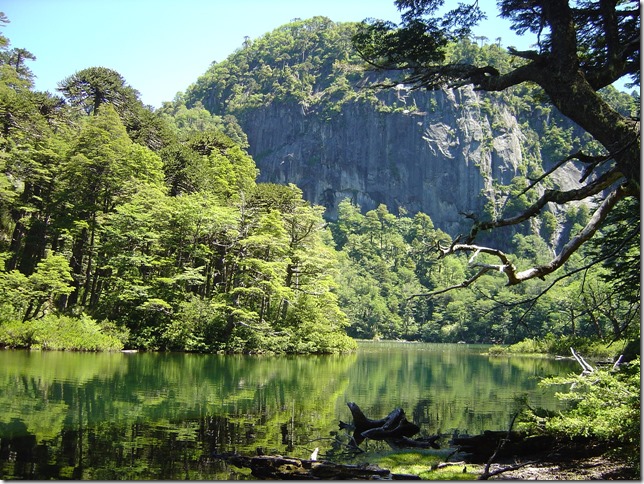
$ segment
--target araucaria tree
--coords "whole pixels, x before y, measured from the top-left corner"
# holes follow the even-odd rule
[[[510,286],[532,278],[542,278],[563,266],[570,257],[595,235],[602,241],[594,262],[610,260],[610,268],[622,267],[616,261],[636,255],[636,261],[629,259],[629,265],[639,265],[640,121],[619,112],[608,104],[601,95],[600,90],[625,77],[638,84],[640,76],[640,8],[638,2],[622,0],[497,0],[500,17],[511,20],[513,30],[520,34],[529,33],[536,36],[535,50],[519,51],[511,47],[507,50],[515,61],[511,68],[448,61],[446,46],[466,36],[484,16],[477,2],[465,3],[437,17],[444,0],[395,0],[402,13],[400,25],[374,20],[366,22],[353,40],[363,59],[376,68],[400,71],[402,79],[395,80],[419,88],[431,89],[469,85],[484,91],[501,91],[523,84],[538,85],[555,107],[591,135],[599,143],[596,151],[571,153],[531,183],[528,189],[536,189],[557,169],[566,163],[579,163],[585,168],[577,189],[544,189],[533,204],[510,216],[487,220],[476,218],[469,235],[440,250],[446,255],[460,251],[491,254],[499,264],[484,264],[471,257],[470,262],[476,274],[458,286],[466,286],[491,269],[503,271]],[[548,203],[566,204],[584,200],[589,201],[593,211],[585,227],[571,236],[552,260],[519,271],[506,254],[493,248],[475,245],[474,240],[478,232],[520,223],[539,215]],[[625,229],[618,238],[605,236],[602,231],[609,225],[621,224]],[[639,286],[639,271],[625,276]]]

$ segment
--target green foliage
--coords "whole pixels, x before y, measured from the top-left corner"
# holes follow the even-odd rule
[[[295,20],[254,41],[248,41],[225,61],[215,64],[187,90],[185,101],[186,106],[198,107],[202,104],[211,113],[218,115],[233,115],[240,118],[251,109],[260,108],[276,101],[299,104],[306,110],[317,109],[330,115],[337,113],[340,105],[349,100],[370,95],[365,92],[359,94],[353,86],[362,76],[360,61],[352,47],[351,38],[355,31],[356,23],[335,23],[324,17],[314,17],[307,20]]]
[[[356,338],[397,338],[439,342],[514,343],[526,339],[520,351],[568,355],[570,345],[600,356],[614,356],[619,345],[610,345],[611,340],[638,338],[639,306],[629,299],[639,291],[639,284],[625,291],[606,278],[606,271],[597,267],[563,279],[554,290],[544,292],[548,285],[545,281],[528,281],[518,286],[506,287],[503,275],[490,273],[478,279],[475,288],[459,289],[431,296],[422,295],[460,284],[477,273],[464,257],[439,258],[435,248],[438,241],[447,246],[451,241],[441,231],[434,229],[431,219],[425,214],[416,214],[414,218],[393,216],[383,207],[363,215],[346,199],[339,204],[337,221],[330,225],[335,243],[342,256],[341,262],[339,300],[351,323],[349,333]],[[550,260],[551,250],[543,239],[537,235],[514,234],[510,245],[516,267],[528,267]],[[573,270],[584,263],[578,256],[570,259],[565,270]],[[580,208],[575,216],[584,217],[585,210]],[[486,263],[484,255],[478,255],[477,262]]]
[[[607,271],[601,275],[602,279],[609,281],[624,298],[634,304],[639,304],[641,296],[640,274],[641,258],[640,201],[635,199],[628,199],[620,202],[612,213],[596,238],[590,241],[590,252],[601,259]]]
[[[478,474],[477,466],[449,466],[441,469],[437,469],[437,464],[444,462],[445,456],[436,451],[419,450],[417,451],[391,451],[369,452],[368,461],[363,459],[359,459],[361,463],[366,463],[379,466],[384,469],[388,469],[392,474],[401,474],[416,475],[425,480],[475,480]],[[464,467],[470,470],[464,472]]]
[[[127,335],[126,346],[154,350],[331,353],[354,349],[356,344],[344,334],[347,322],[335,295],[336,254],[329,248],[321,208],[308,205],[297,187],[256,186],[257,166],[245,150],[248,142],[234,116],[212,116],[197,102],[189,107],[179,98],[156,113],[141,104],[136,93],[115,70],[100,67],[82,70],[62,81],[59,89],[67,101],[32,92],[24,65],[5,65],[1,57],[0,104],[4,112],[0,150],[0,247],[4,269],[0,274],[0,322],[21,328],[20,337],[4,332],[4,344],[47,348],[92,349],[112,347],[107,341],[94,344],[84,338],[93,331],[89,317],[105,321],[106,335]],[[305,64],[286,62],[284,70],[297,69],[286,77],[306,90],[319,63],[306,60],[308,53],[321,53],[344,34],[324,30],[331,23],[321,18],[284,29],[285,38],[294,35],[311,48],[299,53]],[[238,83],[230,87],[242,97],[231,102],[244,110],[245,102],[256,103],[258,96]],[[331,69],[337,57],[327,53],[321,63]],[[59,334],[66,328],[71,335],[68,341]]]
[[[537,338],[526,338],[521,341],[505,347],[492,347],[489,353],[496,354],[503,354],[507,353],[522,354],[541,354],[565,356],[570,356],[570,348],[573,347],[579,353],[592,358],[602,358],[616,359],[624,350],[626,344],[624,341],[610,342],[603,342],[593,338],[574,336],[557,336],[548,332],[545,336]]]
[[[445,234],[434,228],[430,218],[424,214],[417,214],[413,219],[403,216],[397,217],[389,212],[384,205],[363,215],[347,199],[339,203],[338,220],[331,225],[335,243],[342,256],[342,269],[339,274],[339,300],[351,323],[349,334],[362,339],[381,338],[428,339],[426,326],[432,318],[432,307],[422,303],[418,304],[410,297],[427,291],[422,283],[431,284],[433,277],[441,271],[441,265],[431,248],[439,240],[445,240]]]
[[[36,267],[35,272],[27,276],[14,269],[10,271],[0,271],[0,321],[9,321],[16,320],[25,321],[29,319],[41,317],[53,309],[55,301],[58,297],[67,295],[74,289],[71,285],[72,279],[68,262],[62,255],[48,255],[45,259],[41,260]],[[10,255],[5,253],[4,258]]]
[[[589,375],[581,376],[545,378],[540,384],[544,386],[565,384],[572,385],[570,391],[556,394],[560,400],[569,402],[570,408],[560,414],[546,418],[545,431],[572,437],[590,437],[609,446],[611,454],[628,461],[639,467],[640,443],[641,436],[640,431],[640,360],[638,359],[626,364],[618,371],[597,370]]]
[[[68,316],[49,314],[40,319],[22,322],[12,321],[0,323],[0,341],[4,347],[15,348],[24,348],[40,350],[97,351],[120,351],[123,347],[123,340],[127,338],[127,333],[118,330],[108,323],[102,326],[87,315],[83,315],[78,318]]]

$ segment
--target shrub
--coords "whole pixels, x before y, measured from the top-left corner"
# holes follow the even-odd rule
[[[571,384],[570,391],[565,393],[561,392],[556,394],[559,399],[570,402],[569,409],[546,418],[545,423],[546,431],[571,437],[589,437],[607,444],[611,454],[626,460],[632,465],[639,466],[640,443],[640,357],[624,365],[617,371],[597,370],[591,374],[584,376],[554,377],[543,379],[539,384],[543,386],[565,384]]]
[[[549,332],[545,337],[537,339],[527,338],[508,347],[507,351],[511,353],[542,353],[556,355],[570,355],[570,348],[573,347],[578,353],[582,354],[586,357],[597,358],[612,358],[618,355],[619,350],[623,345],[613,343],[609,344],[589,338],[570,336],[556,336]]]
[[[507,355],[509,351],[507,347],[498,345],[493,345],[495,346],[491,346],[488,350],[488,354],[492,356],[496,356]]]
[[[123,342],[128,335],[109,323],[100,324],[88,316],[82,314],[79,318],[59,315],[50,314],[38,320],[30,320],[23,323],[15,321],[5,322],[0,325],[0,344],[6,347],[52,350],[101,351],[120,351],[123,347]]]

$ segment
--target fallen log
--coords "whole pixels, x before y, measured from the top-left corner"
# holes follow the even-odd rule
[[[485,463],[496,453],[496,458],[504,459],[511,457],[515,458],[530,455],[536,455],[551,452],[557,442],[555,437],[544,435],[529,436],[521,432],[493,431],[486,431],[480,435],[460,437],[456,437],[452,439],[451,444],[459,449],[459,451],[465,454],[466,460],[473,463]],[[506,441],[502,445],[499,445],[502,440]]]
[[[352,414],[354,424],[350,425],[340,421],[339,429],[353,429],[353,443],[357,446],[361,444],[365,438],[369,438],[373,440],[396,440],[410,437],[417,434],[421,429],[414,423],[408,421],[403,410],[399,408],[394,409],[387,417],[375,420],[367,418],[357,404],[353,402],[348,402],[347,404]]]
[[[386,439],[387,443],[393,448],[421,448],[428,449],[426,448],[440,449],[440,445],[436,442],[440,437],[440,435],[434,435],[432,436],[415,439],[411,439],[407,437],[402,437],[394,439]]]
[[[419,476],[406,474],[395,474],[376,465],[364,464],[357,465],[347,464],[340,464],[326,461],[310,460],[278,455],[265,455],[249,457],[236,454],[212,454],[213,458],[224,460],[237,467],[250,469],[253,476],[258,479],[303,480],[334,480],[357,479],[380,480],[420,480]]]

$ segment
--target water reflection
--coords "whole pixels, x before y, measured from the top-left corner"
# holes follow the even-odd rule
[[[516,395],[528,394],[532,405],[554,408],[552,394],[536,388],[536,376],[564,373],[575,369],[571,362],[521,358],[492,358],[481,355],[481,348],[459,345],[440,345],[365,343],[356,355],[332,356],[264,357],[170,354],[87,354],[55,352],[1,351],[0,358],[0,474],[1,478],[146,479],[245,479],[249,474],[208,457],[214,452],[238,452],[252,455],[258,450],[307,457],[316,446],[322,455],[339,448],[338,420],[351,420],[346,401],[356,401],[369,416],[381,417],[400,405],[425,434],[455,431],[474,433],[506,427]]]

